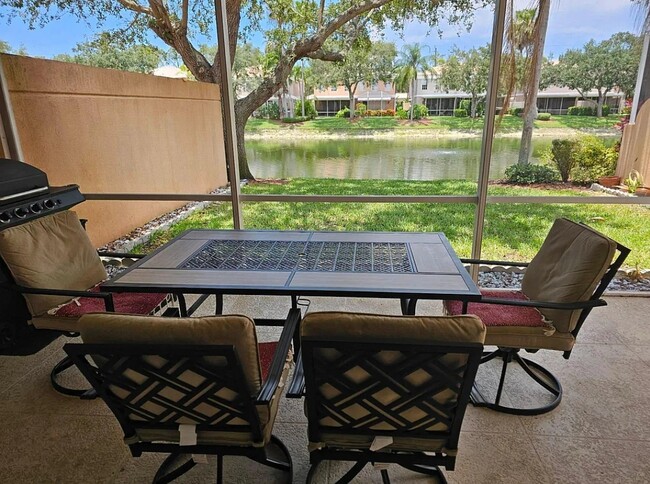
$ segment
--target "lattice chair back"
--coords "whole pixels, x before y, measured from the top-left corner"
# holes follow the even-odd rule
[[[271,438],[272,416],[270,405],[255,405],[255,399],[261,387],[261,374],[254,323],[245,316],[220,316],[204,318],[175,318],[128,316],[117,314],[91,314],[82,317],[79,322],[84,345],[66,345],[66,349],[82,372],[117,417],[125,434],[126,444],[133,445],[149,442],[181,443],[183,428],[197,437],[193,445],[234,445],[263,447]]]
[[[372,462],[400,462],[400,456],[409,453],[433,452],[437,457],[436,463],[453,469],[461,424],[481,355],[486,329],[476,316],[444,317],[386,316],[332,312],[308,314],[302,324],[302,351],[304,368],[310,449],[314,452],[332,450],[358,449],[370,451],[365,460]],[[332,453],[323,458],[337,458]]]

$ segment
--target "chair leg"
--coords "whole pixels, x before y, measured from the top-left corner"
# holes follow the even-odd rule
[[[289,474],[288,479],[286,482],[290,484],[293,479],[293,465],[291,456],[288,449],[280,439],[273,435],[272,434],[270,442],[264,450],[262,457],[250,457],[251,459],[264,465],[270,467],[284,471]],[[284,459],[280,460],[269,456],[269,451],[272,445],[280,451]]]
[[[382,469],[381,471],[382,483],[385,484],[390,484],[391,481],[390,480],[389,475],[387,469]]]
[[[187,472],[195,466],[195,462],[190,455],[188,459],[186,454],[172,453],[165,459],[154,476],[153,483],[156,484],[165,484],[171,482]],[[178,464],[182,459],[187,459],[185,462],[179,465]]]
[[[504,413],[527,416],[538,415],[550,412],[560,404],[562,397],[562,387],[558,379],[549,371],[537,363],[533,361],[523,358],[518,354],[519,349],[505,348],[501,348],[484,356],[481,363],[487,362],[497,357],[501,357],[504,361],[500,377],[500,381],[495,400],[491,401],[487,400],[474,384],[471,395],[471,400],[474,405],[478,407],[486,407]],[[518,364],[532,380],[543,388],[555,397],[550,403],[538,407],[528,408],[520,408],[505,406],[500,403],[501,396],[504,385],[506,374],[509,364],[514,362]]]
[[[63,386],[57,380],[58,375],[75,365],[70,357],[66,356],[60,362],[56,364],[51,373],[50,378],[53,389],[59,393],[68,396],[72,396],[79,397],[83,399],[92,399],[97,398],[97,395],[93,388],[87,389],[74,389]]]

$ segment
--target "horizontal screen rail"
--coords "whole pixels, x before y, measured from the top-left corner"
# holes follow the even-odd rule
[[[298,195],[276,194],[242,194],[239,200],[247,202],[326,203],[414,203],[477,204],[478,196],[440,195],[414,195],[410,196],[384,195]],[[576,196],[487,196],[487,204],[593,204],[626,205],[650,205],[650,197]],[[201,201],[228,202],[232,200],[230,195],[192,194],[117,193],[84,193],[85,199],[96,201]]]

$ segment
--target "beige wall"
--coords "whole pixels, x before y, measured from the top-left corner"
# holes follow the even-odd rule
[[[82,192],[157,193],[206,193],[226,183],[226,173],[219,91],[216,85],[83,66],[47,60],[7,55],[1,55],[26,162],[41,168],[47,173],[51,185],[78,184]],[[89,235],[97,246],[113,240],[152,219],[184,203],[102,202],[84,202],[76,209],[82,217],[89,219]]]
[[[635,169],[643,176],[646,186],[650,186],[650,102],[647,101],[641,106],[634,125],[627,125],[624,130],[616,174],[624,179],[628,176],[631,170]]]

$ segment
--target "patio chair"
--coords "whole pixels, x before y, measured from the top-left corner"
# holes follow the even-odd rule
[[[65,344],[64,349],[117,418],[124,433],[124,439],[134,457],[138,457],[144,452],[169,453],[154,478],[154,482],[169,482],[195,466],[195,455],[217,455],[217,483],[223,482],[223,457],[229,455],[245,456],[257,462],[289,473],[287,482],[291,482],[292,462],[287,448],[272,432],[285,380],[290,367],[292,337],[300,319],[300,310],[291,309],[278,343],[257,343],[254,321],[244,316],[234,315],[197,318],[169,318],[102,313],[85,315],[78,322],[83,344]],[[273,451],[280,451],[281,460],[274,456]]]
[[[119,294],[104,293],[99,290],[99,284],[108,278],[98,253],[94,248],[75,212],[66,210],[52,214],[0,231],[0,300],[3,311],[2,320],[26,321],[26,324],[13,326],[24,328],[23,340],[39,340],[33,333],[53,334],[40,346],[36,346],[31,352],[37,351],[54,338],[61,335],[76,336],[78,332],[78,320],[83,314],[96,311],[117,311],[138,314],[158,314],[177,315],[186,311],[184,301],[172,295],[155,293]],[[67,356],[53,368],[51,378],[54,389],[64,394],[78,396],[88,395],[85,390],[66,388],[57,381],[59,374],[72,366]],[[10,334],[9,343],[14,343],[18,337]],[[172,308],[176,304],[180,304],[180,309]]]
[[[569,358],[582,325],[593,308],[606,305],[601,296],[629,253],[629,249],[587,226],[564,219],[557,219],[535,257],[528,263],[463,259],[465,263],[476,264],[483,263],[526,267],[520,291],[482,290],[482,302],[465,304],[458,301],[445,301],[445,312],[450,315],[470,313],[479,316],[487,328],[485,344],[497,346],[496,350],[484,355],[482,363],[498,358],[503,358],[500,379],[494,400],[490,400],[476,388],[472,395],[472,401],[476,405],[507,413],[522,415],[537,415],[551,411],[561,403],[562,387],[558,379],[548,370],[536,362],[520,357],[519,352],[523,349],[532,353],[542,349],[562,351],[565,359]],[[501,403],[507,371],[510,363],[517,363],[530,378],[550,394],[550,403],[528,408],[512,407]]]
[[[443,317],[387,316],[333,312],[307,314],[301,326],[301,368],[296,369],[297,374],[304,370],[304,379],[311,468],[306,482],[311,482],[320,462],[326,459],[356,462],[338,482],[349,483],[369,462],[379,466],[384,483],[390,482],[386,464],[395,463],[414,471],[434,476],[444,482],[444,476],[438,466],[453,470],[455,465],[460,428],[483,348],[485,328],[476,316]]]

